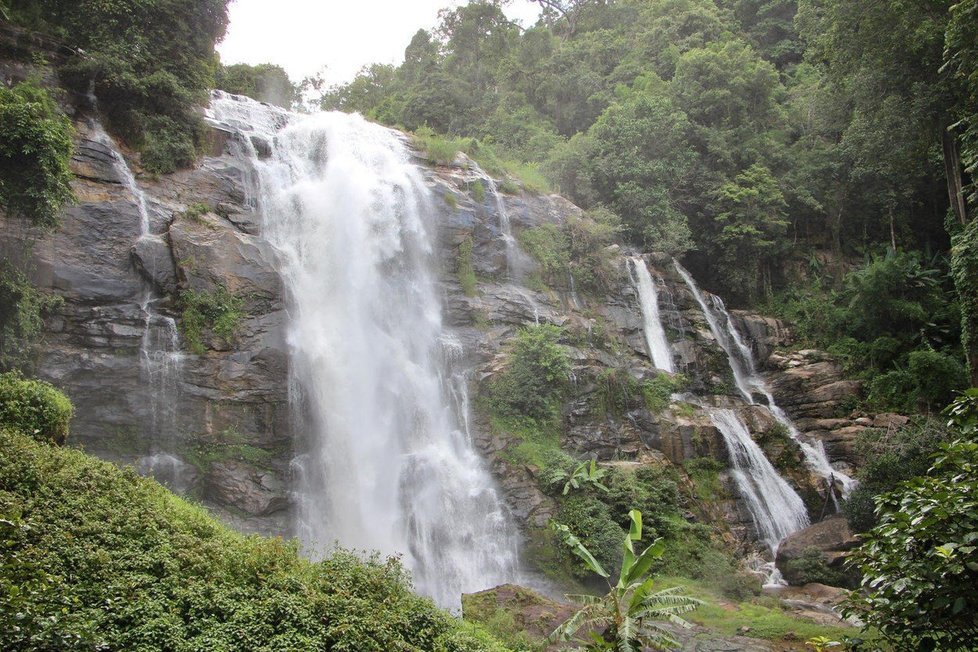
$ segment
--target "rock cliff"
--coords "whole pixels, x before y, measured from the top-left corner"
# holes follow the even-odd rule
[[[211,136],[211,150],[195,169],[157,178],[141,174],[135,157],[104,135],[90,116],[79,112],[74,167],[77,202],[65,212],[62,229],[46,236],[11,218],[0,218],[0,248],[30,272],[36,285],[63,296],[63,305],[49,317],[36,373],[66,390],[78,408],[72,430],[75,443],[102,457],[156,474],[179,491],[195,496],[239,529],[288,534],[291,528],[290,463],[302,438],[299,415],[290,414],[286,333],[287,308],[273,250],[261,237],[261,221],[249,192],[251,169],[232,155],[234,134],[216,125]],[[726,354],[715,339],[696,300],[666,256],[645,256],[660,292],[661,317],[686,388],[655,412],[644,404],[627,404],[615,414],[599,408],[601,378],[613,371],[643,382],[656,376],[645,342],[639,298],[628,269],[628,252],[613,244],[602,252],[609,265],[601,284],[578,290],[572,279],[545,279],[528,256],[518,282],[508,276],[502,209],[514,233],[582,218],[582,211],[562,198],[518,191],[498,196],[483,174],[462,156],[452,166],[437,166],[417,153],[433,197],[447,321],[455,330],[472,367],[472,395],[504,367],[509,341],[521,327],[542,322],[562,327],[573,367],[570,395],[563,409],[562,448],[578,457],[625,464],[672,464],[682,472],[686,461],[706,457],[729,463],[724,440],[700,405],[736,408],[767,455],[805,499],[813,521],[825,513],[829,498],[822,483],[806,467],[797,443],[778,431],[769,412],[739,400]],[[845,406],[858,389],[825,354],[812,351],[785,352],[791,341],[787,327],[773,319],[736,311],[733,317],[775,395],[807,437],[824,441],[831,459],[851,466],[859,461],[851,442],[860,429],[898,424],[897,415],[870,418],[847,414]],[[474,410],[476,438],[520,524],[542,527],[553,513],[554,502],[540,490],[535,466],[515,464],[507,453],[514,438],[493,429],[481,410]],[[224,293],[239,298],[232,336],[204,325],[196,351],[188,342],[188,297]],[[753,538],[750,516],[727,472],[719,474],[723,490],[689,518],[718,520],[732,538],[746,544]],[[476,287],[465,287],[459,274],[461,264],[471,265]]]

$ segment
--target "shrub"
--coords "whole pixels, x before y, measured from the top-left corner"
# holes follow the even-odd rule
[[[877,496],[894,489],[902,482],[924,474],[930,465],[930,458],[942,443],[949,441],[952,432],[938,419],[921,417],[915,419],[902,428],[891,431],[869,430],[860,435],[856,448],[865,462],[858,472],[859,485],[852,491],[843,504],[843,511],[853,531],[858,533],[868,531],[877,524],[874,501]]]
[[[592,553],[602,566],[615,569],[622,561],[621,541],[625,531],[616,521],[607,505],[593,495],[576,494],[569,497],[558,509],[554,516],[554,520],[566,524],[569,529]],[[570,551],[560,548],[559,555],[571,568],[572,575],[580,579],[586,579],[591,576],[589,570],[574,563]]]
[[[505,417],[523,417],[536,420],[550,420],[559,414],[561,400],[566,390],[571,367],[567,354],[558,343],[563,331],[558,327],[550,325],[539,325],[521,329],[516,336],[509,362],[505,371],[493,380],[489,388],[489,400],[492,411],[496,414]]]
[[[933,465],[926,475],[900,484],[895,490],[876,498],[879,525],[861,537],[861,546],[851,553],[851,561],[862,574],[862,591],[850,593],[844,614],[857,616],[868,626],[880,631],[900,649],[971,649],[978,626],[978,614],[974,589],[978,581],[978,566],[975,562],[976,536],[978,529],[978,444],[972,439],[963,438],[943,446],[933,458]]]
[[[17,371],[0,374],[0,427],[8,427],[23,433],[39,441],[63,446],[68,434],[70,421],[73,414],[73,407],[67,396],[50,384],[43,381],[26,379]]]
[[[244,299],[231,293],[221,285],[213,292],[187,290],[181,293],[180,298],[183,308],[181,323],[181,329],[188,347],[193,352],[199,355],[206,351],[203,338],[205,333],[209,331],[229,345],[233,343],[236,336],[239,323],[243,316]]]
[[[58,108],[46,90],[32,82],[23,82],[10,89],[0,84],[0,156],[0,207],[12,215],[25,217],[38,226],[51,229],[59,224],[59,215],[63,206],[74,199],[70,184],[72,177],[69,164],[73,149],[71,122]]]
[[[35,650],[273,650],[289,652],[330,649],[340,652],[384,652],[388,650],[433,650],[439,652],[504,652],[504,648],[479,629],[461,623],[411,591],[408,577],[399,561],[338,550],[319,564],[300,558],[297,543],[233,533],[200,509],[172,495],[157,483],[74,450],[45,447],[15,432],[0,429],[0,545],[5,552],[0,562],[0,624],[5,650],[20,652]]]
[[[669,405],[672,394],[683,389],[689,381],[681,374],[672,375],[659,371],[653,379],[645,381],[642,387],[642,392],[647,408],[654,414],[661,412]]]
[[[27,370],[31,365],[36,344],[42,332],[44,313],[60,306],[62,301],[60,296],[46,295],[33,286],[24,274],[5,262],[0,262],[0,371],[18,368]]]

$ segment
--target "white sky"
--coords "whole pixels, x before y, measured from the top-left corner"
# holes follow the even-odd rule
[[[414,33],[420,28],[431,29],[437,25],[437,11],[444,7],[465,4],[459,0],[232,0],[229,6],[230,23],[226,37],[218,47],[223,63],[273,63],[284,67],[295,83],[324,69],[324,77],[328,84],[350,81],[362,66],[372,63],[401,63],[405,49]],[[539,6],[529,0],[514,0],[505,11],[510,18],[520,20],[524,26],[533,25],[539,13]]]

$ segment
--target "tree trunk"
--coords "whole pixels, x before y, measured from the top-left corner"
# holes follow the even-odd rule
[[[945,128],[942,132],[942,142],[949,200],[952,208],[961,226],[967,224],[967,210],[964,196],[960,154],[956,136]]]

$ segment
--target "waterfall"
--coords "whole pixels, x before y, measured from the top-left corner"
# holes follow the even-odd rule
[[[675,371],[671,351],[661,320],[657,294],[655,284],[644,260],[640,255],[629,258],[632,280],[638,292],[644,323],[644,332],[651,359],[656,368],[671,373]]]
[[[298,532],[307,553],[318,557],[330,544],[402,555],[418,590],[445,607],[458,608],[461,593],[481,590],[515,578],[516,533],[489,474],[472,445],[468,430],[467,376],[461,346],[442,323],[442,309],[435,275],[434,224],[430,223],[429,193],[399,134],[354,115],[327,113],[299,116],[216,91],[211,101],[210,118],[237,132],[241,150],[256,172],[254,192],[263,217],[263,235],[275,248],[288,297],[288,332],[295,411],[302,416],[305,432],[296,446],[303,452],[294,462],[298,500]],[[272,144],[271,156],[260,160],[249,143],[258,137]]]
[[[801,498],[780,475],[751,436],[746,426],[732,409],[709,409],[711,420],[723,436],[730,458],[731,472],[739,492],[747,505],[757,533],[774,556],[780,541],[790,534],[809,524],[806,508]]]
[[[174,455],[178,433],[177,418],[180,407],[180,386],[184,357],[180,349],[178,328],[174,319],[158,313],[154,304],[159,298],[149,282],[144,280],[139,303],[144,322],[139,355],[141,379],[147,394],[150,413],[149,435],[149,453],[136,461],[136,468],[141,474],[151,476],[178,493],[185,493],[190,489],[193,473],[192,467]],[[162,242],[161,236],[152,232],[147,196],[139,186],[131,169],[124,158],[116,149],[114,143],[98,122],[91,124],[93,139],[107,148],[111,154],[115,171],[134,200],[140,220],[140,230],[136,243],[151,240]]]
[[[708,304],[701,291],[690,274],[678,261],[674,261],[674,266],[689,288],[704,314],[712,334],[726,353],[738,390],[749,404],[756,405],[755,395],[759,394],[774,417],[787,428],[791,438],[799,445],[808,467],[828,484],[834,502],[834,482],[840,482],[844,497],[854,487],[855,481],[843,472],[833,469],[821,442],[810,443],[804,440],[792,420],[776,402],[764,380],[756,370],[751,352],[734,326],[730,315],[721,299],[711,294],[712,306]]]

